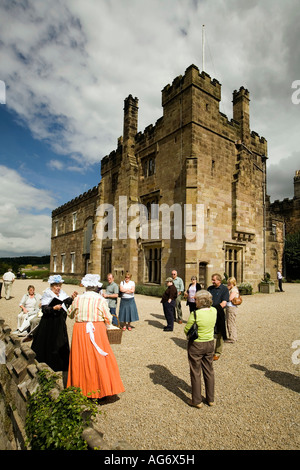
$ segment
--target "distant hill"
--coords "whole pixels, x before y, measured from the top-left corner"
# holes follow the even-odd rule
[[[14,273],[18,270],[20,266],[32,265],[33,266],[41,266],[41,265],[45,266],[50,264],[50,255],[46,255],[44,256],[31,256],[9,257],[1,257],[0,260],[0,273],[4,273],[9,267],[13,269]]]
[[[0,262],[11,263],[16,263],[20,265],[28,265],[26,264],[36,265],[49,264],[50,262],[50,255],[47,255],[43,256],[31,256],[11,257],[0,257]]]

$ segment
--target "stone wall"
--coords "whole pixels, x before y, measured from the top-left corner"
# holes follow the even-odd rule
[[[26,424],[27,405],[29,397],[37,390],[38,385],[38,372],[45,369],[52,371],[46,364],[38,363],[35,359],[35,353],[30,347],[29,343],[22,343],[22,339],[16,336],[11,334],[11,329],[0,317],[0,450],[30,450],[26,441],[25,422]],[[92,425],[84,430],[82,435],[83,439],[87,441],[89,450],[130,450],[131,448],[127,442],[117,442],[112,446],[107,444],[103,437],[103,433],[92,424]],[[61,391],[63,386],[62,380],[57,382],[57,390],[54,390],[53,397]]]
[[[37,378],[37,372],[44,367],[35,361],[35,354],[31,349],[27,343],[22,344],[21,339],[11,334],[11,329],[5,324],[3,319],[0,318],[0,335],[2,358],[0,366],[0,450],[23,450],[27,448],[26,441],[25,424],[27,409],[27,399],[36,389],[38,385]]]
[[[67,273],[67,277],[81,278],[85,273],[89,271],[90,245],[93,231],[94,217],[97,205],[98,195],[98,186],[94,188],[60,207],[56,209],[52,212],[52,228],[50,269],[51,273],[55,272],[61,274]]]

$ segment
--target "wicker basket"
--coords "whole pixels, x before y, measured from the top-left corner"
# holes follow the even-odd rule
[[[121,344],[122,334],[123,332],[121,328],[120,327],[119,319],[118,318],[116,315],[112,315],[115,316],[117,318],[118,324],[118,329],[107,329],[106,332],[107,330],[108,339],[110,344]]]

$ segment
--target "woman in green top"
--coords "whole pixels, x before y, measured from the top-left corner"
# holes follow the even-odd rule
[[[214,372],[213,368],[214,346],[214,327],[216,322],[217,310],[212,305],[212,295],[206,290],[197,291],[195,298],[196,302],[196,320],[198,327],[198,339],[188,342],[188,358],[190,369],[192,392],[192,400],[189,401],[188,404],[197,408],[201,408],[203,404],[201,392],[201,372],[203,375],[206,392],[206,399],[209,406],[214,405]],[[192,311],[184,330],[186,335],[194,321],[194,314]]]

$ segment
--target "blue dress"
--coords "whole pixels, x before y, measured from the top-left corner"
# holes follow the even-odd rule
[[[131,322],[138,321],[139,319],[138,313],[135,301],[134,296],[129,297],[129,294],[122,295],[121,299],[119,313],[119,321],[122,322],[126,323]]]

